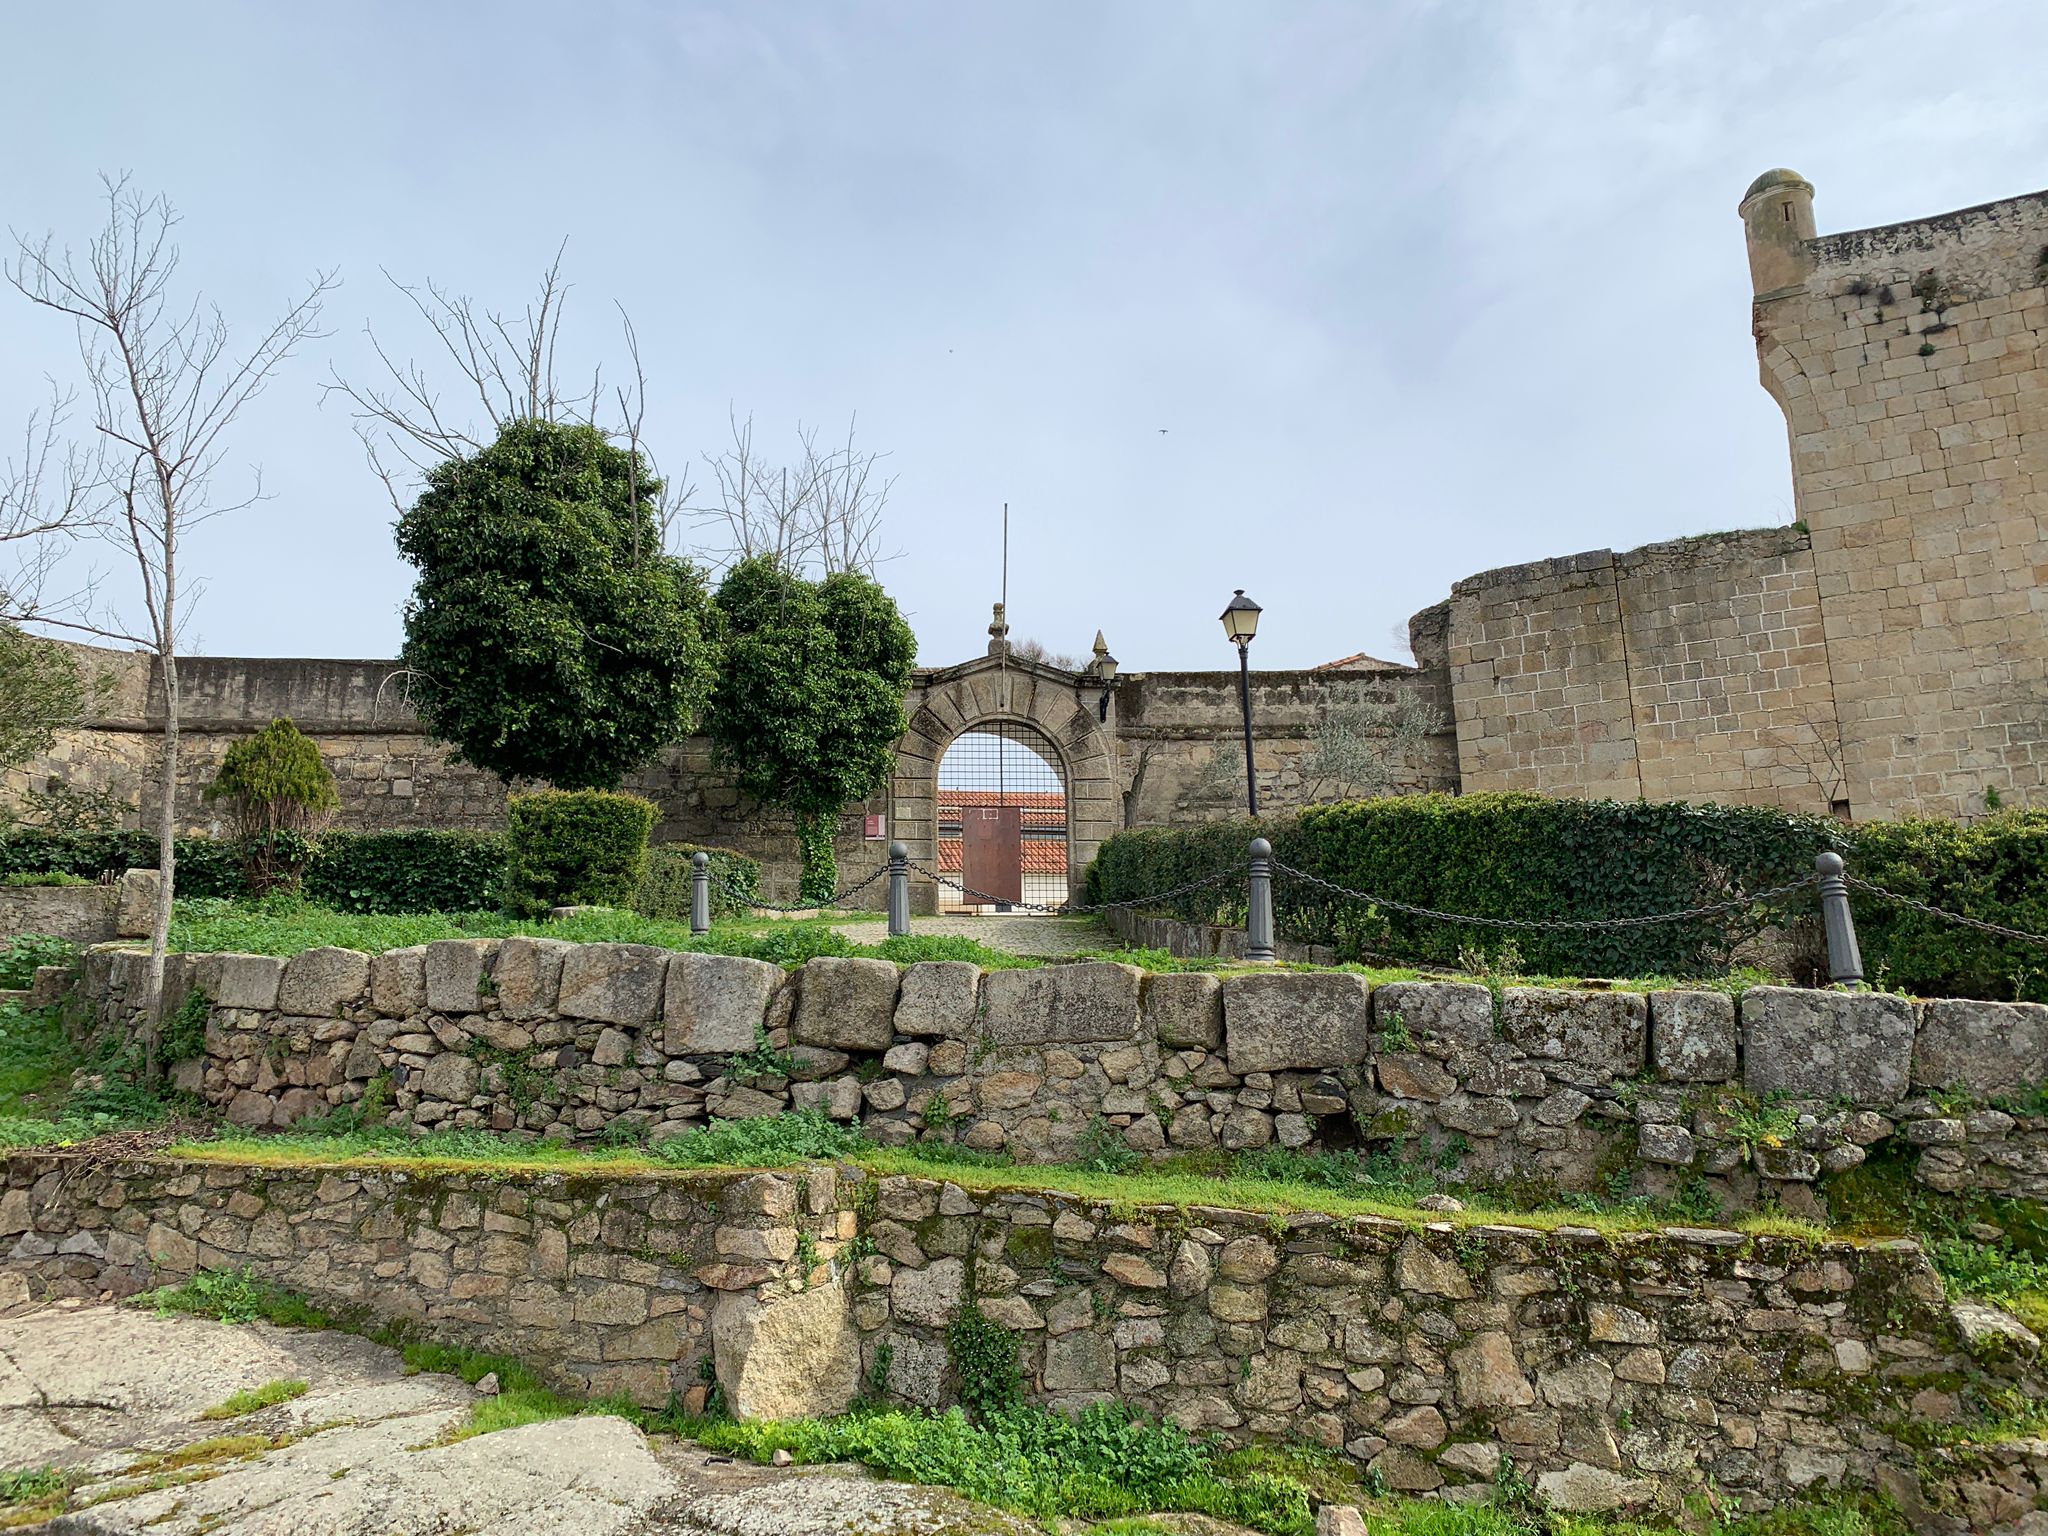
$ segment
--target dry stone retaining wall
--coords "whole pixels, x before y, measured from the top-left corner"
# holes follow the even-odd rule
[[[578,1141],[621,1134],[660,1139],[721,1119],[816,1108],[888,1145],[933,1136],[1030,1162],[1067,1161],[1108,1140],[1143,1154],[1366,1145],[1426,1161],[1462,1181],[1671,1195],[1701,1179],[1727,1205],[1770,1198],[1817,1213],[1814,1182],[1862,1162],[1874,1146],[1910,1148],[1925,1185],[2048,1198],[2048,1119],[2035,1111],[2048,1067],[2048,1007],[1783,988],[1642,993],[1427,982],[1370,985],[1351,973],[1155,974],[1101,961],[984,973],[970,964],[820,957],[793,974],[765,962],[628,945],[520,939],[444,941],[380,955],[321,948],[285,960],[233,953],[176,957],[168,981],[173,1008],[195,987],[211,1000],[202,1056],[178,1065],[178,1080],[245,1127],[279,1126],[364,1103],[395,1125],[522,1132]],[[130,1029],[141,999],[141,956],[110,947],[89,954],[82,991],[99,1029]]]
[[[1027,1400],[1061,1411],[1108,1399],[1229,1439],[1299,1437],[1344,1453],[1401,1493],[1483,1497],[1507,1458],[1557,1508],[1596,1509],[1671,1500],[1707,1481],[1751,1505],[1805,1488],[1911,1478],[1894,1432],[1908,1421],[1956,1421],[1987,1374],[2031,1391],[2035,1337],[1989,1308],[1944,1303],[1939,1279],[1913,1243],[1814,1243],[1687,1228],[1613,1239],[1585,1229],[1411,1227],[1382,1218],[1277,1217],[1207,1207],[1120,1207],[1051,1192],[974,1193],[959,1185],[821,1166],[784,1173],[585,1177],[215,1165],[14,1154],[0,1189],[0,1256],[39,1293],[124,1294],[204,1269],[238,1267],[360,1318],[522,1358],[571,1389],[701,1407],[706,1354],[733,1409],[746,1418],[837,1412],[868,1382],[898,1401],[939,1408],[960,1396],[947,1327],[973,1309],[1014,1336]]]

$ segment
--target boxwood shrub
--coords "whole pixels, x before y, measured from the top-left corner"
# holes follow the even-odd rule
[[[648,848],[646,869],[632,907],[645,917],[685,922],[689,921],[694,853],[704,850],[709,856],[711,914],[714,919],[748,913],[747,903],[759,896],[760,866],[755,859],[733,850],[703,845],[677,843]]]
[[[470,912],[494,908],[506,874],[507,842],[503,834],[420,830],[371,833],[331,832],[322,837],[302,887],[308,899],[340,911],[368,913]]]
[[[502,905],[516,916],[540,917],[555,905],[629,906],[645,874],[647,840],[658,811],[651,801],[629,794],[592,790],[546,790],[512,797],[509,803],[508,855]]]

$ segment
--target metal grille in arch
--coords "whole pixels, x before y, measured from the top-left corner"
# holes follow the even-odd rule
[[[949,746],[940,765],[936,800],[939,868],[947,877],[980,894],[968,897],[941,886],[941,910],[997,911],[1013,901],[1057,906],[1068,896],[1067,788],[1049,747],[1029,727],[995,722],[964,733]]]

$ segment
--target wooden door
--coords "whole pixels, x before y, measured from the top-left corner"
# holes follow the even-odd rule
[[[989,898],[1014,903],[1022,900],[1021,835],[1021,808],[1017,806],[968,806],[963,808],[963,884],[975,894],[966,899],[980,905]]]

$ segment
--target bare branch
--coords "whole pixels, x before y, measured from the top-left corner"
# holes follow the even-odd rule
[[[188,525],[261,498],[260,479],[242,500],[215,501],[214,481],[229,428],[301,342],[322,335],[316,328],[325,297],[337,285],[333,273],[319,273],[252,347],[236,355],[224,315],[196,298],[179,310],[167,301],[178,262],[175,211],[163,196],[146,198],[123,178],[105,178],[106,222],[82,255],[16,235],[13,260],[0,265],[7,281],[35,304],[69,318],[75,329],[97,446],[70,463],[90,465],[94,513],[89,521],[132,560],[145,623],[132,623],[94,604],[57,611],[45,604],[23,617],[36,624],[142,646],[156,655],[164,710],[158,834],[160,883],[149,959],[145,1075],[154,1074],[170,909],[175,883],[180,695],[177,664],[181,628],[196,587],[180,590],[179,545]]]
[[[542,274],[537,292],[517,317],[480,307],[474,299],[431,281],[412,287],[385,270],[386,281],[412,305],[475,406],[476,417],[467,419],[445,405],[418,360],[399,361],[367,322],[364,327],[382,375],[373,382],[357,382],[332,369],[322,396],[340,395],[348,404],[367,459],[398,510],[404,510],[413,488],[401,485],[400,462],[420,476],[437,464],[474,455],[488,445],[505,426],[522,419],[590,426],[640,447],[647,384],[630,318],[626,320],[626,339],[636,381],[631,391],[618,391],[621,412],[630,419],[624,427],[606,426],[597,419],[604,392],[602,367],[593,370],[589,389],[571,394],[560,385],[557,372],[560,335],[569,285],[561,275],[566,239]]]
[[[712,475],[705,500],[689,506],[699,525],[723,531],[715,569],[754,555],[770,555],[792,570],[828,574],[846,570],[871,575],[885,557],[879,553],[882,513],[895,480],[881,477],[877,467],[885,454],[860,450],[851,418],[843,446],[820,447],[818,429],[798,426],[796,462],[788,466],[775,466],[756,450],[752,418],[742,421],[729,410],[732,445],[721,454],[704,456]]]

